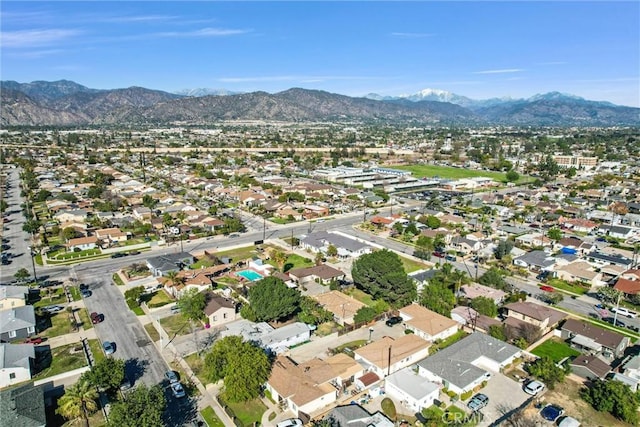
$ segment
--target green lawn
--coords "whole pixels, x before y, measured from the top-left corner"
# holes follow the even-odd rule
[[[256,422],[260,422],[264,413],[267,409],[267,408],[258,397],[257,398],[246,402],[234,403],[229,403],[227,404],[244,426],[251,426]]]
[[[89,329],[93,327],[93,325],[89,317],[89,315],[87,309],[85,308],[86,309],[81,309],[77,311],[77,313],[83,328],[85,330]]]
[[[286,272],[293,269],[313,266],[314,262],[310,259],[301,256],[296,254],[290,254],[286,260],[283,266],[283,271]],[[272,259],[268,259],[267,263],[274,266],[274,267],[278,268],[278,266]]]
[[[161,307],[165,305],[173,302],[174,300],[169,297],[165,291],[161,289],[153,294],[151,298],[147,303],[148,308],[154,308]]]
[[[209,381],[204,377],[203,372],[204,362],[201,356],[200,357],[197,352],[184,357],[184,359],[190,367],[193,372],[203,385],[206,385]]]
[[[58,288],[53,291],[53,293],[49,295],[46,289],[41,289],[39,295],[41,299],[33,304],[34,308],[42,307],[50,305],[62,304],[67,302],[67,299],[62,288]]]
[[[209,427],[224,427],[224,423],[218,418],[215,412],[211,406],[209,406],[199,412]]]
[[[429,349],[429,354],[433,354],[440,350],[445,348],[449,346],[462,339],[468,335],[468,333],[462,330],[460,330],[453,335],[441,341],[434,342],[434,343]]]
[[[380,306],[381,310],[380,312],[385,312],[388,308],[388,304],[381,300],[374,300],[370,295],[359,289],[355,288],[351,288],[344,291],[344,293],[348,295],[365,304],[370,307],[377,308]]]
[[[53,315],[47,319],[47,316],[39,317],[37,318],[43,319],[43,323],[38,321],[38,327],[39,329],[43,324],[46,329],[39,330],[40,336],[52,338],[58,336],[67,334],[73,332],[73,327],[69,317],[69,313],[63,311]]]
[[[541,357],[547,356],[551,358],[554,362],[558,362],[566,357],[577,356],[581,353],[563,342],[555,339],[550,339],[535,348],[531,352],[535,355]]]
[[[38,363],[42,363],[41,370],[32,378],[36,379],[40,379],[48,377],[73,370],[87,365],[86,358],[81,344],[77,343],[78,344],[71,344],[51,349],[50,358],[49,355],[42,358],[42,359],[38,357]],[[74,349],[80,349],[77,351]]]
[[[123,286],[124,284],[123,280],[122,279],[119,274],[115,273],[112,276],[112,280],[119,286]]]
[[[100,341],[97,339],[91,339],[87,342],[89,342],[89,346],[94,357],[95,362],[97,363],[102,360],[106,357],[103,351]]]
[[[427,269],[429,268],[426,264],[404,257],[401,256],[400,259],[402,262],[404,269],[407,274],[420,270]]]
[[[451,179],[456,179],[478,177],[488,177],[500,182],[505,182],[505,174],[500,172],[469,169],[445,166],[431,165],[419,165],[395,166],[392,168],[401,170],[410,171],[414,177],[418,178],[429,177],[436,177]]]
[[[186,335],[190,333],[189,321],[182,316],[182,314],[177,314],[160,319],[160,323],[171,339],[175,334],[180,335]]]
[[[74,301],[78,301],[82,299],[80,292],[78,287],[74,286],[73,286],[71,287],[70,288],[70,293]]]
[[[590,287],[583,286],[578,284],[571,284],[563,280],[553,278],[555,279],[549,279],[546,284],[560,290],[564,290],[570,292],[580,295],[587,293],[589,291]]]
[[[146,330],[150,337],[153,342],[157,341],[160,339],[160,335],[155,327],[152,323],[149,323],[144,325],[145,330]]]

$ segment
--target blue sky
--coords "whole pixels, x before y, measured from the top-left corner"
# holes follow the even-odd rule
[[[294,87],[324,90],[358,97],[371,92],[388,95],[413,93],[426,88],[442,89],[477,99],[508,96],[518,98],[551,91],[567,92],[590,99],[640,107],[640,2],[454,2],[191,2],[175,1],[65,2],[1,1],[1,79],[21,81],[69,79],[89,87],[105,89],[138,86],[169,91],[198,87],[248,91],[260,90],[275,92]]]

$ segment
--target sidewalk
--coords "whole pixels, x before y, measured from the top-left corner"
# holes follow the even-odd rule
[[[97,338],[94,327],[86,330],[81,330],[77,332],[67,334],[47,339],[44,343],[45,345],[49,345],[52,349],[66,345],[79,343],[84,338],[91,339],[95,339]]]

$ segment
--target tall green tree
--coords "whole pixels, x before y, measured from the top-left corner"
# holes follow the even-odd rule
[[[216,341],[209,353],[205,356],[204,373],[207,379],[212,382],[216,382],[220,379],[224,379],[224,397],[231,402],[242,402],[258,397],[262,386],[268,379],[271,369],[271,363],[264,350],[252,343],[243,341],[240,336],[229,336]]]
[[[499,270],[494,267],[489,268],[478,280],[479,283],[496,289],[507,291],[511,287],[505,280],[500,270]]]
[[[127,393],[126,399],[113,404],[109,413],[109,420],[107,424],[110,427],[161,427],[165,425],[162,416],[166,406],[166,400],[162,388],[157,385],[148,388],[146,385],[142,384],[136,386],[133,390]]]
[[[419,300],[420,304],[431,310],[436,312],[444,316],[449,317],[452,309],[454,308],[456,302],[456,298],[453,291],[449,287],[442,283],[438,282],[430,282],[429,285],[423,288]]]
[[[14,275],[15,278],[19,280],[23,280],[28,278],[30,275],[29,271],[25,268],[20,268]]]
[[[183,317],[184,317],[190,321],[196,321],[203,320],[205,315],[204,313],[204,309],[206,305],[206,297],[204,293],[200,292],[196,289],[190,289],[183,293],[182,296],[178,299],[177,304]]]
[[[637,425],[639,421],[638,412],[640,404],[640,397],[637,392],[633,392],[628,385],[618,381],[610,380],[608,381],[596,380],[587,387],[581,390],[581,397],[598,411],[610,413],[617,418],[633,425]]]
[[[401,307],[411,303],[416,299],[417,293],[415,283],[407,275],[400,259],[398,255],[386,249],[360,256],[353,264],[351,273],[356,287],[368,293],[375,299],[382,299],[388,303],[393,307]]]
[[[555,385],[564,381],[564,379],[570,370],[568,367],[559,367],[549,356],[544,356],[536,360],[528,366],[528,370],[530,374],[542,380],[549,389],[554,389]]]
[[[550,239],[557,242],[561,239],[562,239],[563,235],[562,231],[557,227],[553,227],[548,230],[547,235]]]
[[[363,323],[367,323],[372,321],[377,314],[376,310],[372,307],[367,306],[363,306],[356,312],[353,319],[355,324]]]
[[[280,278],[269,276],[258,281],[249,291],[248,298],[252,309],[255,314],[258,321],[268,321],[288,318],[298,310],[300,305],[301,295],[299,291],[288,287]]]
[[[89,427],[89,416],[98,410],[98,406],[97,402],[99,395],[94,385],[86,378],[81,377],[80,380],[65,390],[64,394],[58,401],[58,407],[55,412],[67,419],[73,420],[78,419],[82,419],[85,426]]]
[[[102,389],[117,389],[123,381],[125,376],[125,362],[121,359],[107,357],[98,362],[88,371],[83,376],[93,385]]]
[[[413,255],[418,258],[426,260],[430,260],[433,252],[435,248],[435,246],[433,238],[426,236],[422,235],[417,238],[416,245]]]
[[[497,307],[493,299],[484,296],[480,296],[471,300],[470,306],[479,313],[491,317],[496,317],[498,313]]]

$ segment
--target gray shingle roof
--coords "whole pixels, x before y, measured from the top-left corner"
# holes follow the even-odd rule
[[[0,426],[40,427],[45,427],[47,422],[45,411],[44,393],[41,387],[34,387],[32,383],[6,390],[0,391]]]
[[[0,311],[0,333],[5,333],[31,327],[35,327],[36,321],[35,314],[33,306],[28,306],[16,307],[9,310]]]
[[[30,368],[30,359],[35,359],[35,347],[31,344],[14,344],[0,343],[0,369],[16,367],[21,367],[26,369]]]
[[[419,366],[433,373],[447,381],[463,389],[486,374],[485,370],[478,367],[473,364],[478,358],[483,357],[501,363],[520,353],[520,349],[490,336],[476,332],[418,363]]]

